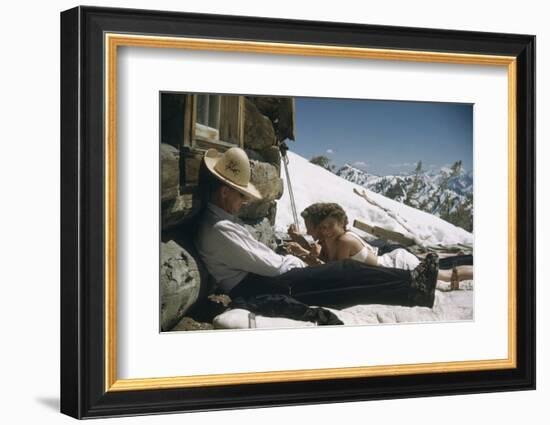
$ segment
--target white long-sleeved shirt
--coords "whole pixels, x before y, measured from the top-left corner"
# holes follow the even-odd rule
[[[264,276],[276,276],[284,273],[295,267],[307,267],[305,263],[297,257],[290,255],[279,255],[264,244],[256,240],[246,228],[237,222],[235,217],[213,204],[209,202],[198,231],[195,243],[200,256],[209,272],[215,279],[219,287],[227,293],[233,289],[249,272]]]

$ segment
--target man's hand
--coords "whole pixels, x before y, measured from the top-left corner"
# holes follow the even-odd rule
[[[305,238],[303,234],[299,233],[297,228],[295,224],[291,224],[288,228],[287,232],[289,236],[292,241],[297,243],[302,246],[301,247],[305,249],[309,249],[310,248],[310,244],[308,242]]]
[[[291,254],[302,257],[302,256],[306,256],[310,253],[296,242],[289,242],[285,244],[285,246],[286,250]]]
[[[298,232],[295,224],[291,224],[288,228],[288,229],[287,233],[292,237],[300,235],[299,234]]]

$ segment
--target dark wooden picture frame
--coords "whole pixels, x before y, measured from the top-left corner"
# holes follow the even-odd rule
[[[473,32],[211,15],[109,8],[78,7],[61,13],[61,351],[61,412],[80,418],[288,405],[535,389],[535,37],[530,35]],[[116,207],[112,188],[116,158],[109,144],[103,143],[117,120],[105,88],[113,87],[111,68],[106,72],[106,58],[115,53],[122,37],[137,35],[180,38],[202,41],[223,40],[242,43],[253,50],[254,43],[282,46],[284,53],[297,54],[307,46],[310,56],[322,51],[336,57],[340,48],[361,54],[360,49],[380,49],[391,60],[393,52],[426,62],[471,55],[502,61],[510,66],[515,101],[510,128],[514,142],[512,177],[513,195],[512,222],[515,244],[510,248],[514,254],[511,268],[515,297],[510,311],[513,322],[513,354],[506,366],[436,371],[409,371],[405,373],[372,376],[358,375],[307,376],[302,379],[280,379],[275,375],[255,380],[221,379],[204,384],[187,385],[181,381],[161,380],[149,385],[117,381],[113,339],[116,292],[110,283],[116,263],[111,215]]]

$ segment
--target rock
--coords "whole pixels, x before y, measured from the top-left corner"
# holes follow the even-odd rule
[[[163,202],[177,197],[179,193],[179,182],[180,178],[179,165],[179,150],[169,144],[162,143],[160,146],[161,174],[161,199]]]
[[[271,146],[266,148],[259,152],[264,161],[274,166],[277,170],[280,177],[281,154],[279,148],[276,146]]]
[[[186,221],[195,216],[200,211],[201,205],[201,200],[197,190],[197,193],[191,193],[179,195],[174,199],[169,201],[168,203],[163,204],[162,213],[162,226],[163,230],[169,229]]]
[[[264,218],[258,222],[254,224],[249,224],[243,223],[244,225],[250,232],[255,239],[263,243],[269,247],[274,250],[277,248],[275,231],[268,218]]]
[[[254,150],[247,148],[244,149],[249,159],[261,162],[265,162],[264,158],[263,157],[260,153]]]
[[[253,103],[247,99],[245,99],[244,141],[244,147],[257,150],[260,150],[268,147],[274,145],[276,140],[273,125],[269,118],[261,114]]]
[[[266,218],[267,218],[271,226],[275,226],[276,217],[277,207],[277,203],[274,201],[269,204],[269,210],[267,214],[266,213]]]
[[[262,202],[268,202],[281,198],[283,191],[283,183],[279,175],[278,169],[274,166],[266,162],[260,162],[252,160],[251,163],[251,181],[256,187],[262,195],[263,199]]]
[[[273,125],[275,132],[276,140],[281,141],[287,139],[295,140],[295,119],[295,108],[294,99],[290,97],[279,97],[249,96],[246,99],[254,104],[260,113],[269,118]]]
[[[272,165],[267,163],[251,160],[251,181],[256,187],[262,195],[263,199],[260,201],[251,201],[242,208],[239,217],[249,220],[253,220],[262,218],[268,216],[272,207],[273,201],[280,198],[283,192],[283,182],[279,175],[278,169]]]
[[[269,215],[272,202],[262,203],[255,202],[244,206],[241,210],[238,217],[242,219],[246,222],[256,222],[260,219],[267,218]]]
[[[206,322],[200,322],[193,319],[189,317],[183,317],[180,322],[171,329],[171,331],[187,331],[206,330],[210,330],[214,329],[213,324]]]
[[[160,279],[161,311],[161,329],[165,331],[169,330],[175,326],[182,318],[189,309],[197,300],[199,296],[201,284],[201,279],[198,265],[194,258],[183,248],[173,241],[165,243],[161,243]]]

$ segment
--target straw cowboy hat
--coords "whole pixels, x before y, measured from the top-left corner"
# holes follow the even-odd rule
[[[222,154],[213,148],[209,149],[205,154],[204,158],[205,164],[211,173],[220,180],[229,186],[251,198],[258,200],[262,200],[262,195],[250,181],[251,172],[249,159],[246,153],[243,149],[236,147],[232,147]]]

